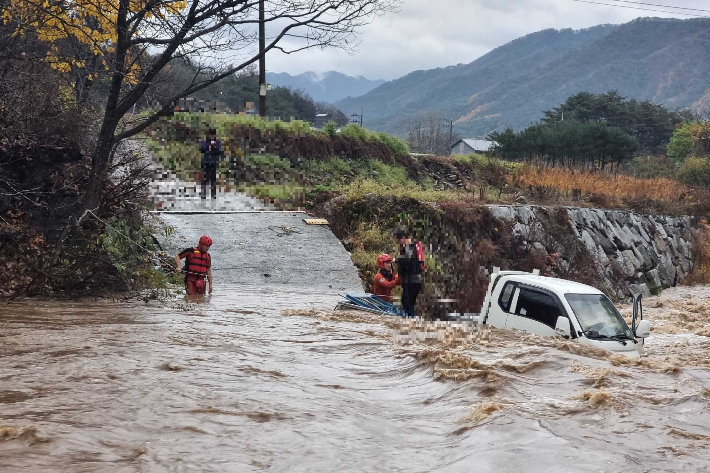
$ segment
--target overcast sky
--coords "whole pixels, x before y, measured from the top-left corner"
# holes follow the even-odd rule
[[[523,35],[549,28],[583,28],[606,23],[619,24],[641,17],[655,16],[685,18],[689,16],[636,9],[668,10],[672,9],[636,3],[664,5],[710,10],[710,0],[637,0],[633,3],[616,0],[588,0],[596,2],[631,7],[635,9],[584,3],[571,0],[402,0],[399,13],[391,13],[378,18],[361,30],[359,50],[352,55],[340,50],[316,50],[300,52],[291,56],[276,52],[267,55],[267,71],[295,74],[307,71],[322,72],[336,70],[353,76],[362,75],[370,79],[394,79],[413,71],[470,62],[493,49]],[[687,13],[710,15],[709,13],[686,10],[676,10]]]

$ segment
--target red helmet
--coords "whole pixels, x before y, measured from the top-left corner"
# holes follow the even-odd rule
[[[377,261],[377,266],[382,269],[385,269],[385,263],[393,261],[392,257],[390,255],[386,254],[382,254],[377,258],[376,263]]]
[[[199,246],[206,245],[211,246],[213,242],[210,236],[206,235],[204,235],[200,237],[199,242]]]

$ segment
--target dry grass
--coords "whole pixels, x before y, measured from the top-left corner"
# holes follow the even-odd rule
[[[561,168],[548,168],[533,166],[524,166],[517,177],[518,183],[523,187],[533,186],[553,189],[563,193],[571,193],[573,189],[578,189],[584,194],[608,195],[614,198],[625,199],[679,200],[684,196],[689,197],[689,188],[674,180],[665,178],[641,179],[625,175],[610,175],[597,172],[576,170]]]
[[[702,219],[697,229],[693,229],[694,245],[694,264],[692,272],[684,282],[686,284],[710,284],[710,227],[706,219]]]

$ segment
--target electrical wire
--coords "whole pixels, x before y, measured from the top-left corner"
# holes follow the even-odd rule
[[[675,9],[682,10],[696,11],[705,12],[710,12],[708,9],[703,9],[688,7],[675,6],[658,4],[639,2],[628,0],[612,0],[615,2],[633,4],[641,5],[658,7]]]
[[[598,2],[586,0],[571,0],[575,2],[590,4],[607,6],[630,9],[646,11],[657,12],[678,15],[701,18],[706,18],[708,15],[700,15],[696,14],[673,11],[653,9],[637,7],[625,5],[614,4]],[[666,7],[669,8],[675,8],[673,7]]]

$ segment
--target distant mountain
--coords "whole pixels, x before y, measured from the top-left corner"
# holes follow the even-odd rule
[[[384,80],[370,80],[362,76],[354,77],[346,75],[336,71],[330,71],[323,73],[307,72],[293,76],[287,73],[267,73],[267,82],[273,85],[290,87],[304,90],[318,102],[327,102],[331,103],[344,98],[360,96],[366,93],[385,82]]]
[[[416,72],[386,83],[360,97],[344,99],[334,104],[348,115],[363,109],[366,128],[403,135],[414,115],[433,111],[455,120],[455,131],[463,136],[479,136],[508,127],[520,129],[540,119],[543,111],[557,106],[569,96],[581,91],[601,93],[614,89],[627,98],[647,100],[673,108],[689,107],[710,109],[710,19],[693,19],[687,20],[644,18],[621,25],[603,25],[577,31],[569,29],[540,31],[515,40],[494,50],[469,64]]]

